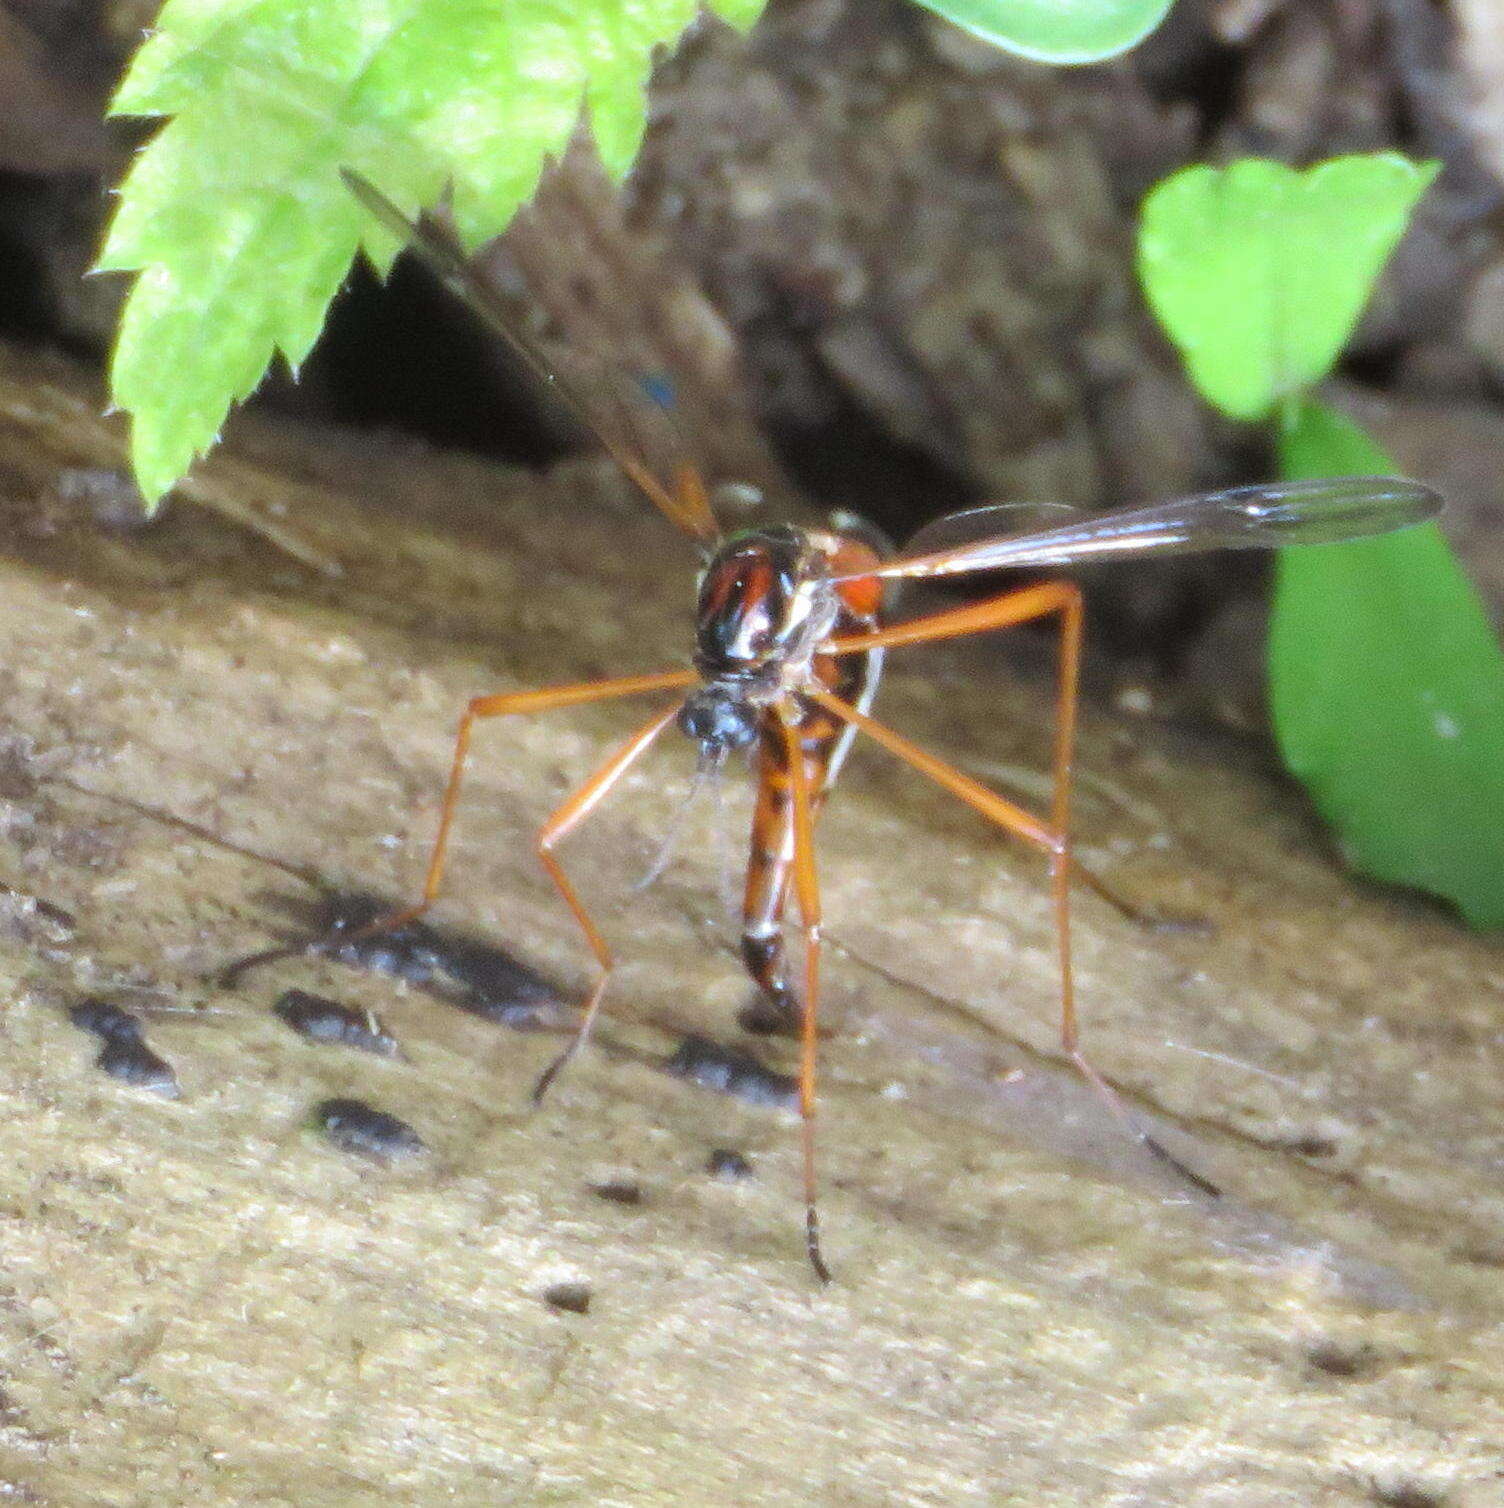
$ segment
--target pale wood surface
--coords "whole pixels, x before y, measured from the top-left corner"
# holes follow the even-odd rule
[[[1135,896],[1204,913],[1214,937],[1146,935],[1088,896],[1078,926],[1087,1045],[1108,1077],[1226,1197],[1213,1205],[1141,1161],[1057,1061],[1048,917],[1040,867],[871,752],[854,758],[822,828],[831,989],[821,1128],[831,1288],[818,1292],[800,1255],[792,1120],[678,1083],[652,1066],[688,1028],[731,1041],[744,991],[719,913],[717,846],[702,827],[655,889],[633,892],[687,786],[687,751],[667,750],[565,850],[622,956],[606,1035],[536,1114],[526,1096],[555,1039],[503,1031],[378,977],[299,959],[227,993],[202,983],[213,964],[270,940],[277,898],[307,895],[273,860],[398,895],[418,882],[456,711],[473,692],[683,663],[694,565],[667,528],[586,466],[544,484],[405,446],[257,429],[241,438],[234,483],[253,507],[285,498],[316,547],[344,564],[334,581],[192,506],[135,535],[102,535],[55,490],[59,468],[94,463],[47,414],[88,391],[13,352],[0,358],[4,739],[0,919],[0,1485],[17,1500],[53,1504],[639,1504],[1488,1505],[1503,1502],[1504,956],[1425,906],[1357,887],[1332,869],[1296,795],[1249,751],[1087,710],[1080,826],[1086,850]],[[528,834],[633,715],[619,705],[482,730],[444,918],[502,942],[572,989],[587,980],[586,954],[528,854]],[[882,700],[886,715],[980,774],[1040,763],[1048,692],[977,649],[905,657]],[[62,1011],[91,990],[144,1009],[150,1041],[177,1066],[183,1097],[168,1102],[107,1080]],[[391,1063],[297,1041],[267,1008],[292,983],[379,1010],[407,1054]],[[356,1094],[410,1121],[432,1154],[388,1169],[354,1163],[307,1129],[311,1106],[332,1094]],[[717,1145],[750,1155],[756,1177],[728,1186],[703,1172]],[[550,1310],[541,1292],[566,1279],[592,1286],[587,1316]],[[640,1207],[604,1202],[589,1186],[609,1177],[641,1184]],[[26,895],[75,913],[71,936],[35,912]]]

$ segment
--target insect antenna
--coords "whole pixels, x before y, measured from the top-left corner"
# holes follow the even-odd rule
[[[641,892],[651,887],[666,871],[676,854],[691,817],[707,787],[714,792],[717,808],[721,806],[720,763],[702,755],[688,792],[677,808],[652,862],[642,876],[632,883],[631,890]]]
[[[723,913],[729,926],[734,929],[740,926],[740,908],[732,862],[733,844],[724,784],[717,769],[710,780],[714,810],[713,825],[714,842],[718,857],[718,889]]]

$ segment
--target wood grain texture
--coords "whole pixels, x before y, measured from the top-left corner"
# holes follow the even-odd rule
[[[684,794],[692,762],[681,747],[631,779],[569,852],[622,962],[602,1037],[535,1113],[527,1092],[557,1039],[507,1031],[376,976],[297,959],[224,993],[203,977],[280,926],[276,898],[309,894],[281,865],[398,896],[418,885],[455,717],[470,694],[656,667],[686,653],[694,573],[668,528],[592,467],[535,480],[400,445],[251,425],[234,442],[235,475],[296,494],[299,524],[340,555],[343,578],[321,576],[218,517],[178,505],[147,531],[110,535],[55,491],[67,427],[36,428],[42,386],[94,400],[63,368],[0,352],[0,623],[4,700],[0,940],[0,1483],[30,1503],[540,1504],[1325,1505],[1498,1503],[1504,1376],[1500,950],[1416,903],[1356,887],[1331,866],[1297,796],[1249,749],[1085,712],[1078,828],[1084,851],[1139,899],[1203,912],[1215,936],[1149,936],[1084,896],[1077,928],[1083,1025],[1094,1059],[1160,1135],[1227,1191],[1212,1205],[1145,1164],[1056,1060],[1051,938],[1042,867],[871,751],[854,756],[821,822],[830,1037],[823,1045],[823,1221],[836,1283],[817,1293],[800,1251],[797,1134],[790,1114],[713,1095],[656,1067],[691,1028],[731,1043],[746,988],[719,910],[715,842],[693,841],[655,889],[631,892]],[[589,973],[572,923],[533,864],[529,834],[635,714],[603,706],[480,735],[442,920],[501,942],[572,991]],[[984,779],[1044,765],[1049,687],[965,648],[893,656],[884,715]],[[86,993],[129,1003],[183,1089],[171,1103],[101,1076],[65,1008]],[[376,1010],[403,1050],[390,1060],[301,1042],[270,1011],[291,984]],[[315,1104],[354,1098],[407,1122],[429,1151],[385,1167],[344,1156],[309,1129]],[[731,1185],[705,1172],[713,1147],[748,1155],[755,1176]],[[588,1286],[588,1313],[548,1303],[563,1284]],[[594,1192],[627,1180],[642,1191],[633,1205]],[[794,1044],[761,1047],[786,1069]]]

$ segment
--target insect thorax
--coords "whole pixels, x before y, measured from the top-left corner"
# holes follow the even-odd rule
[[[828,572],[828,557],[807,532],[790,524],[734,534],[721,545],[701,578],[697,613],[695,665],[707,682],[738,684],[752,701],[767,701],[807,670],[815,652],[834,628],[841,606]]]

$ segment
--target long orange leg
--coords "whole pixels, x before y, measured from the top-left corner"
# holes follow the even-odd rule
[[[219,983],[228,987],[250,969],[306,950],[345,944],[399,928],[419,918],[430,909],[438,895],[446,863],[448,844],[464,774],[474,722],[502,716],[536,713],[634,694],[686,688],[700,678],[693,670],[675,670],[646,675],[580,683],[474,698],[466,707],[459,722],[450,773],[441,808],[440,822],[419,901],[385,914],[355,930],[338,932],[314,943],[266,950],[237,960],[219,973]]]
[[[554,847],[594,810],[634,762],[678,714],[678,703],[640,727],[543,825],[536,841],[536,853],[577,921],[599,966],[600,974],[584,1006],[579,1024],[568,1044],[545,1070],[534,1087],[533,1100],[539,1102],[564,1066],[577,1054],[589,1038],[614,964],[610,950],[553,853]]]
[[[821,916],[813,835],[813,803],[808,772],[797,728],[781,714],[778,720],[784,736],[793,797],[793,881],[804,937],[804,986],[801,1019],[801,1054],[799,1080],[807,1254],[819,1281],[829,1283],[831,1275],[821,1253],[816,1198],[816,1176],[814,1131],[816,1074],[818,989],[821,933]]]
[[[628,695],[689,687],[700,677],[692,670],[679,670],[474,698],[466,707],[458,727],[449,779],[443,800],[438,832],[432,849],[421,898],[361,929],[360,936],[396,929],[420,917],[432,906],[439,892],[447,858],[447,848],[465,770],[474,722],[503,716],[536,713]]]
[[[1116,1119],[1155,1156],[1171,1166],[1204,1192],[1214,1195],[1220,1191],[1177,1159],[1135,1121],[1081,1049],[1074,994],[1069,905],[1072,871],[1069,825],[1069,805],[1084,608],[1079,588],[1069,582],[1049,582],[889,628],[835,640],[832,651],[842,653],[943,639],[1013,625],[1058,612],[1061,616],[1051,810],[1048,820],[1038,818],[817,686],[805,688],[801,694],[865,733],[993,821],[1048,855],[1061,982],[1061,1048],[1100,1096]]]

